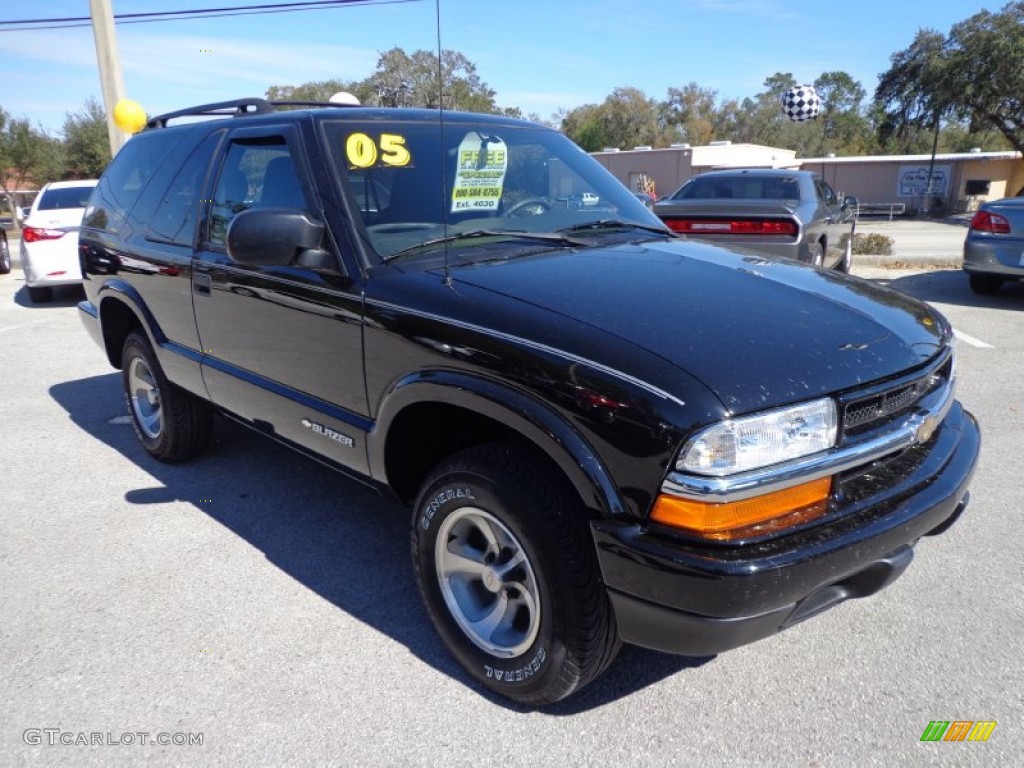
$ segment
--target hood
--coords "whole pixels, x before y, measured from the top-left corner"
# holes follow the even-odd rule
[[[702,382],[735,415],[842,391],[919,366],[935,355],[950,333],[946,320],[926,305],[897,292],[858,278],[688,241],[661,241],[553,253],[452,268],[452,277],[461,284],[492,292],[523,304],[523,313],[540,310],[571,318],[657,356]]]

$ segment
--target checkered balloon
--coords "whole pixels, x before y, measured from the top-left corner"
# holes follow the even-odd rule
[[[797,85],[785,92],[782,97],[783,111],[792,122],[803,122],[817,117],[820,110],[821,100],[815,88],[811,85]]]

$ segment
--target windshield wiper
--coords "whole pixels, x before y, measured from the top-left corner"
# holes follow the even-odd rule
[[[500,237],[508,239],[521,239],[545,242],[563,246],[586,246],[590,243],[561,234],[542,232],[531,232],[516,230],[478,229],[429,240],[396,252],[385,258],[384,262],[389,262],[403,256],[448,243],[484,237]]]
[[[637,229],[668,237],[676,237],[675,233],[668,229],[632,222],[628,222],[615,219],[601,219],[582,223],[559,229],[558,232],[582,232],[595,230],[612,229]]]

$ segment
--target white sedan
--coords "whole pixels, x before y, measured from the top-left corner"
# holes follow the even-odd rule
[[[22,225],[20,256],[29,298],[37,304],[51,300],[53,286],[80,284],[82,279],[78,250],[78,234],[89,197],[97,180],[80,180],[46,184],[36,197]]]

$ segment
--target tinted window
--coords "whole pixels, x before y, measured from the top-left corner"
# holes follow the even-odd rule
[[[776,177],[741,176],[733,177],[698,176],[687,183],[673,195],[672,199],[771,199],[798,200],[800,196],[798,179],[792,176]]]
[[[190,247],[193,242],[201,195],[210,161],[219,141],[220,135],[215,133],[202,142],[191,155],[165,192],[157,209],[151,219],[146,238]]]
[[[83,221],[84,226],[115,232],[119,230],[130,210],[158,169],[181,138],[182,134],[156,131],[141,134],[128,141],[108,166],[91,197]]]
[[[40,199],[37,210],[49,210],[64,209],[85,208],[93,190],[93,186],[54,188],[45,190]]]
[[[829,205],[836,205],[838,201],[835,194],[828,184],[820,181],[816,181],[819,193],[824,201]]]
[[[257,207],[290,208],[307,209],[307,205],[292,158],[283,138],[264,139],[258,144],[235,142],[230,147],[220,174],[212,202],[208,238],[209,244],[223,246],[227,228],[234,216],[246,209]]]

